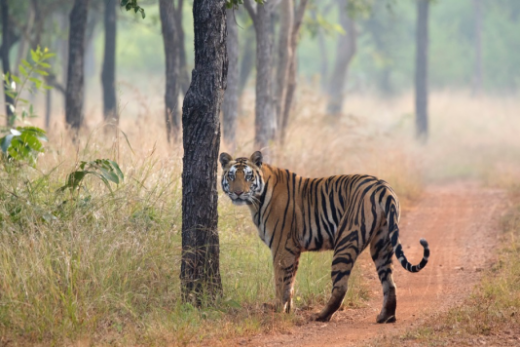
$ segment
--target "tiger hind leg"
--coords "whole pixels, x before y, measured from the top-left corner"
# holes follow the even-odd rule
[[[346,294],[348,287],[348,280],[355,262],[359,254],[358,234],[358,230],[354,230],[343,233],[344,237],[340,239],[336,243],[332,264],[332,269],[331,274],[333,285],[331,296],[325,308],[317,315],[313,317],[314,320],[319,321],[328,322],[336,311],[340,308]]]
[[[389,238],[388,227],[386,223],[381,228],[372,241],[370,249],[372,258],[375,264],[379,279],[382,285],[383,293],[384,297],[382,310],[376,319],[376,323],[392,323],[396,321],[396,287],[392,275],[393,268],[392,261],[394,252]]]

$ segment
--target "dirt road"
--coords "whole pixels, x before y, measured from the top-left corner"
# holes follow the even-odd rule
[[[329,323],[308,322],[286,334],[264,335],[239,339],[230,344],[253,346],[350,346],[363,345],[374,339],[403,333],[407,328],[420,324],[421,321],[435,313],[442,312],[462,301],[469,293],[478,280],[482,269],[488,268],[494,257],[493,250],[496,244],[498,222],[506,195],[500,191],[479,188],[476,184],[459,183],[448,185],[429,187],[415,206],[404,214],[400,224],[400,238],[407,257],[413,264],[421,260],[422,250],[418,241],[422,236],[429,241],[431,252],[430,260],[426,268],[416,274],[408,273],[395,262],[394,278],[397,285],[397,323],[382,325],[374,323],[381,306],[380,286],[373,267],[367,268],[366,274],[373,292],[366,309],[347,309],[337,313]]]

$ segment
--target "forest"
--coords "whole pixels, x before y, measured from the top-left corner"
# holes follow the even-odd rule
[[[511,0],[0,0],[0,54],[3,84],[0,100],[0,345],[11,346],[180,346],[195,345],[394,346],[520,344],[520,143],[520,1]],[[261,238],[248,207],[234,205],[220,185],[226,175],[221,153],[258,160],[257,150],[262,153],[259,162],[312,178],[352,174],[371,174],[389,183],[400,200],[400,243],[412,265],[424,255],[418,239],[427,238],[431,250],[430,263],[418,275],[405,272],[394,256],[394,272],[397,289],[397,323],[375,325],[381,302],[381,285],[368,248],[359,256],[351,272],[346,296],[328,324],[313,321],[335,290],[331,278],[332,252],[307,252],[297,256],[291,294],[292,312],[285,314],[275,308],[278,297],[276,256]]]

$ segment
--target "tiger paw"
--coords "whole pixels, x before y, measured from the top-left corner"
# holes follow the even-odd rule
[[[396,322],[396,318],[395,315],[385,315],[381,314],[377,316],[376,322],[380,324],[391,323],[392,323]]]
[[[331,320],[332,316],[333,315],[325,315],[321,313],[317,314],[315,314],[311,315],[310,320],[311,321],[324,322],[328,322]]]

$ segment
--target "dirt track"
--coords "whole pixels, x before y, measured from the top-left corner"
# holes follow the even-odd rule
[[[241,338],[226,345],[269,346],[347,346],[363,345],[376,338],[401,334],[408,328],[418,324],[424,319],[435,313],[441,312],[462,301],[469,293],[478,280],[481,270],[488,267],[494,257],[493,250],[496,244],[497,234],[497,222],[504,202],[505,194],[500,191],[479,188],[476,184],[459,183],[428,188],[415,206],[404,214],[400,224],[400,238],[407,257],[413,264],[421,258],[422,250],[418,242],[422,236],[429,241],[431,252],[430,261],[425,269],[416,274],[408,273],[395,262],[394,278],[397,285],[397,323],[381,325],[375,323],[375,318],[381,307],[380,285],[373,268],[367,273],[373,293],[366,309],[348,309],[337,313],[330,323],[322,323],[310,322],[294,329],[289,334],[262,335],[249,338]]]

